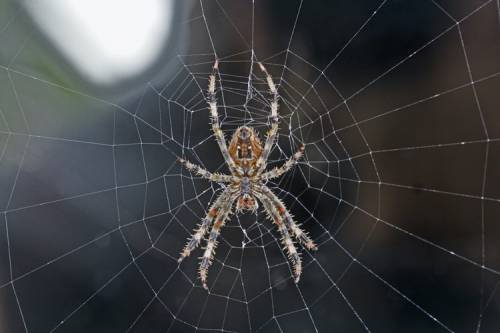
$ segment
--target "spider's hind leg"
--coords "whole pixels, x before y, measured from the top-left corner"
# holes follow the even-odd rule
[[[281,217],[288,228],[299,242],[308,249],[316,251],[317,247],[315,243],[309,236],[306,231],[302,230],[299,225],[296,224],[292,216],[281,201],[268,187],[264,185],[261,190],[266,197],[272,202],[274,209]]]
[[[207,281],[208,271],[209,268],[212,263],[216,248],[218,244],[217,239],[220,234],[220,231],[229,215],[231,210],[231,207],[233,203],[233,199],[229,198],[224,205],[220,210],[217,216],[216,221],[213,226],[211,230],[203,256],[201,257],[201,261],[199,269],[200,278],[204,289],[208,289],[206,282]]]
[[[183,261],[187,257],[189,256],[191,252],[197,248],[207,231],[210,224],[217,213],[217,208],[212,208],[202,222],[198,227],[195,232],[185,246],[178,260],[179,263]]]
[[[263,205],[266,212],[269,216],[276,224],[282,236],[282,242],[284,246],[288,253],[288,257],[293,267],[294,279],[295,283],[299,282],[302,271],[302,262],[300,256],[290,235],[289,231],[285,222],[280,214],[276,209],[273,204],[270,198],[266,195],[260,195],[259,198]]]
[[[210,225],[213,220],[217,216],[221,206],[222,206],[224,201],[230,200],[230,195],[229,191],[222,192],[220,195],[210,208],[207,214],[193,234],[190,239],[185,246],[178,260],[179,263],[183,261],[183,259],[190,255],[191,252],[196,249],[207,232]]]

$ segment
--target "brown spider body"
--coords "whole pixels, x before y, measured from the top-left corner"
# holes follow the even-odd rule
[[[188,170],[211,181],[222,183],[229,183],[209,209],[208,213],[196,230],[181,253],[179,262],[189,255],[200,243],[212,225],[200,266],[200,277],[204,288],[207,288],[206,282],[209,268],[213,259],[218,237],[235,203],[237,212],[247,211],[256,212],[260,202],[268,216],[276,225],[282,237],[282,241],[292,265],[296,284],[299,280],[302,270],[301,258],[295,246],[292,236],[305,247],[310,250],[317,250],[316,246],[312,239],[297,225],[281,200],[266,185],[267,181],[278,177],[290,170],[304,154],[304,146],[300,147],[294,155],[280,167],[265,171],[267,161],[277,135],[279,118],[277,113],[278,107],[278,93],[273,80],[263,65],[259,63],[259,67],[266,76],[266,81],[273,96],[270,102],[271,113],[270,118],[272,123],[263,146],[257,134],[253,127],[245,126],[238,127],[232,137],[228,148],[219,124],[215,92],[216,75],[218,70],[217,60],[213,67],[213,73],[209,76],[208,91],[208,103],[211,114],[212,128],[219,147],[231,174],[224,174],[212,173],[197,165],[183,159],[178,159]]]
[[[258,208],[258,204],[253,195],[253,182],[248,173],[251,169],[255,167],[258,160],[262,156],[263,147],[257,134],[252,127],[242,126],[236,129],[231,140],[228,150],[231,158],[237,167],[241,168],[243,174],[238,185],[240,193],[241,194],[237,200],[237,211],[241,211],[245,210],[250,211],[256,211]]]

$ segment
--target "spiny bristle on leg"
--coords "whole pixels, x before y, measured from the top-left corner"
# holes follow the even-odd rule
[[[184,259],[190,255],[190,251],[186,248],[181,252],[181,256],[178,259],[178,263],[181,263]]]
[[[308,249],[310,250],[317,251],[318,249],[317,245],[313,242],[315,241],[310,240],[305,244]]]

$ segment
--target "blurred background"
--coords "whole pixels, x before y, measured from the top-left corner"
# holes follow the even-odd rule
[[[0,0],[0,332],[195,332],[498,332],[500,328],[500,116],[498,93],[500,86],[500,6],[495,0],[431,1],[286,1],[232,0],[198,1],[148,0],[143,1]],[[282,253],[279,234],[263,213],[233,216],[223,230],[215,261],[209,272],[209,292],[200,287],[197,270],[201,249],[180,265],[176,261],[184,243],[222,187],[190,175],[176,164],[176,157],[184,156],[212,171],[228,172],[210,129],[204,94],[214,59],[221,63],[217,89],[220,118],[227,138],[241,124],[253,125],[263,137],[267,129],[270,98],[266,81],[255,62],[263,61],[280,89],[280,136],[270,158],[270,167],[283,163],[302,143],[306,143],[306,158],[291,172],[268,184],[320,246],[314,254],[301,249],[305,269],[299,284],[295,286],[287,259]]]

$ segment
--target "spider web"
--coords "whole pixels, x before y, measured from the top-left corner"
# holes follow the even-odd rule
[[[500,205],[500,136],[497,90],[500,86],[499,1],[440,1],[406,2],[385,0],[359,3],[343,1],[329,3],[241,1],[196,2],[184,24],[190,31],[189,50],[171,60],[177,69],[162,82],[145,82],[137,99],[122,101],[94,96],[83,87],[60,76],[60,69],[46,73],[43,59],[33,57],[38,38],[33,29],[22,30],[21,38],[12,32],[25,23],[20,7],[7,5],[0,18],[0,144],[2,218],[0,232],[0,316],[3,331],[188,332],[199,331],[260,332],[496,332],[500,327],[500,260],[498,248]],[[201,287],[197,273],[199,249],[179,265],[176,261],[185,242],[223,187],[198,178],[181,169],[174,160],[181,155],[211,171],[228,172],[210,129],[205,93],[213,59],[220,62],[217,90],[220,117],[226,137],[243,124],[255,127],[263,136],[269,126],[269,94],[267,85],[255,62],[263,62],[280,89],[280,128],[278,141],[269,158],[269,168],[282,164],[302,144],[306,145],[305,157],[293,170],[268,184],[320,247],[312,254],[300,247],[304,268],[300,283],[294,284],[291,266],[282,250],[278,231],[263,213],[234,215],[223,229],[208,279],[208,292]]]

